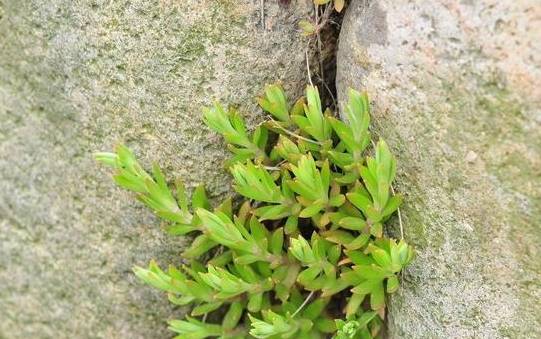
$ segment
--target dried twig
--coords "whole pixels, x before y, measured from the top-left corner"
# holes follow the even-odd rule
[[[297,314],[304,308],[314,294],[314,291],[311,291],[309,295],[308,295],[304,301],[299,307],[292,315],[291,317],[293,318]]]
[[[336,109],[337,112],[338,110],[338,105],[335,97],[328,85],[323,78],[321,81],[331,97],[333,104]]]
[[[403,224],[401,214],[400,207],[397,208],[397,212],[399,223],[400,230],[401,236],[402,241],[404,238]],[[393,185],[391,185],[391,189],[393,196],[396,195],[395,192]]]
[[[281,127],[275,120],[271,118],[271,122],[272,121],[276,123],[275,126],[291,136],[292,136],[298,139],[303,140],[307,142],[314,143],[314,144],[323,145],[319,142],[314,140],[309,139],[294,133],[290,131],[285,128]]]
[[[309,82],[313,87],[313,84],[311,76],[309,61],[308,52],[309,49],[308,46],[305,52],[306,59],[306,63],[308,78]]]

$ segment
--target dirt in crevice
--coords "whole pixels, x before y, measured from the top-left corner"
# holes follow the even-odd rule
[[[336,79],[336,59],[338,47],[339,35],[344,14],[347,9],[346,7],[339,13],[333,10],[327,20],[327,22],[321,29],[319,33],[319,37],[312,37],[311,46],[316,52],[315,60],[313,60],[311,67],[313,84],[319,87],[323,106],[326,107],[336,108],[337,102]],[[320,17],[325,9],[321,8]]]

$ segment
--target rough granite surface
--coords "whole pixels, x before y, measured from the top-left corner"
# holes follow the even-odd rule
[[[397,188],[406,195],[403,209],[405,238],[417,247],[418,257],[405,274],[405,280],[399,292],[391,298],[388,321],[388,337],[394,338],[541,338],[541,102],[541,8],[537,0],[427,1],[387,0],[377,1],[352,1],[345,18],[340,36],[337,83],[340,102],[345,102],[347,87],[366,89],[373,100],[373,124],[375,132],[386,139],[397,156],[399,170]]]
[[[93,162],[92,152],[111,150],[117,142],[126,142],[148,167],[153,159],[161,164],[170,179],[182,177],[189,189],[204,181],[215,199],[230,192],[229,179],[222,166],[226,154],[222,140],[201,124],[201,107],[215,100],[241,105],[252,126],[262,117],[255,109],[254,98],[266,83],[281,81],[292,95],[300,94],[306,82],[304,60],[305,43],[297,30],[297,22],[313,8],[309,1],[294,1],[287,7],[279,6],[277,1],[265,2],[265,29],[261,25],[259,0],[62,0],[38,1],[0,0],[0,338],[165,338],[173,336],[166,328],[165,319],[182,317],[184,310],[170,307],[164,295],[136,281],[131,271],[133,264],[144,265],[153,257],[163,264],[178,260],[183,240],[165,237],[156,219],[127,193],[114,187],[108,171]]]

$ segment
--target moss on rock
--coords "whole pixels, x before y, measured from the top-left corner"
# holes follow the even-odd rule
[[[341,33],[338,60],[338,78],[339,100],[344,101],[346,87],[365,88],[374,100],[374,131],[386,139],[398,156],[398,190],[406,194],[404,213],[406,239],[418,247],[418,258],[407,271],[400,293],[391,299],[388,334],[394,338],[529,338],[541,335],[541,266],[538,245],[541,241],[541,91],[541,71],[535,50],[541,48],[535,33],[540,31],[539,23],[527,9],[535,7],[533,2],[500,1],[495,7],[484,1],[477,3],[451,1],[449,7],[435,2],[412,5],[406,1],[355,2],[348,10]],[[379,31],[365,27],[369,22],[388,29]],[[375,40],[374,34],[386,35]]]
[[[127,194],[115,189],[107,173],[93,162],[92,152],[112,149],[117,142],[126,142],[148,166],[155,159],[166,169],[169,179],[182,177],[190,189],[205,181],[212,197],[217,198],[230,193],[229,179],[222,167],[226,153],[221,139],[209,131],[201,122],[201,107],[218,100],[240,104],[252,126],[261,119],[253,99],[265,83],[281,81],[291,94],[299,95],[305,86],[304,43],[296,30],[296,21],[312,8],[303,2],[282,8],[272,1],[266,4],[266,31],[261,27],[258,3],[243,0],[137,1],[30,1],[2,0],[0,4],[0,211],[0,337],[13,338],[117,338],[147,338],[168,336],[164,319],[181,316],[186,310],[168,307],[165,296],[138,284],[130,270],[134,264],[143,265],[153,257],[162,263],[178,261],[183,240],[166,238],[154,217]]]

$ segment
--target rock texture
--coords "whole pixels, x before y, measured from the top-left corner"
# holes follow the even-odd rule
[[[403,212],[405,237],[417,247],[418,257],[406,273],[404,283],[399,293],[390,300],[388,334],[390,338],[541,338],[541,258],[539,248],[541,241],[541,38],[541,8],[536,0],[460,1],[411,1],[401,0],[363,1],[352,1],[344,21],[339,43],[337,83],[340,101],[344,102],[346,89],[350,87],[366,89],[373,100],[373,130],[388,141],[397,156],[399,169],[397,188],[407,196]]]
[[[152,257],[163,263],[177,260],[182,240],[165,238],[156,220],[128,194],[114,187],[108,172],[93,162],[92,152],[112,149],[115,143],[124,141],[148,164],[155,159],[166,169],[169,178],[182,177],[190,188],[204,181],[215,198],[230,191],[228,177],[221,168],[225,153],[222,141],[202,125],[200,108],[216,99],[241,105],[252,123],[258,120],[253,99],[265,83],[281,80],[291,93],[297,94],[303,90],[305,82],[304,50],[306,46],[297,31],[297,21],[313,8],[308,1],[294,1],[287,7],[280,7],[276,0],[265,4],[265,29],[261,25],[259,0],[118,0],[64,0],[36,1],[0,0],[0,338],[169,338],[164,319],[182,316],[183,310],[168,308],[165,296],[136,282],[130,270],[133,264],[145,265]]]

